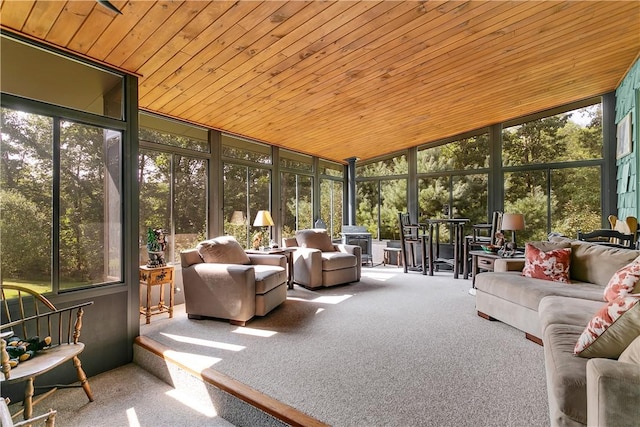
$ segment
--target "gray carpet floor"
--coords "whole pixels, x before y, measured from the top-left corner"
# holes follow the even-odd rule
[[[211,367],[333,426],[457,426],[548,426],[549,422],[542,347],[525,339],[522,332],[499,322],[490,322],[476,316],[475,297],[468,294],[470,280],[454,280],[450,272],[438,272],[433,278],[416,273],[403,274],[400,268],[380,267],[363,269],[363,278],[359,283],[313,291],[297,287],[288,291],[288,300],[264,318],[256,318],[243,328],[214,320],[188,320],[183,305],[177,306],[174,319],[155,315],[150,325],[141,324],[141,333],[162,343],[179,353],[182,361],[197,369]],[[206,392],[199,389],[197,380],[176,390],[133,364],[90,378],[96,402],[88,403],[82,389],[63,389],[48,398],[38,406],[58,409],[57,426],[89,427],[108,426],[226,426],[231,425],[216,415]]]
[[[60,389],[37,404],[34,409],[34,415],[44,414],[49,408],[57,410],[55,421],[55,427],[164,427],[187,426],[231,427],[234,425],[218,416],[203,385],[197,381],[186,384],[181,384],[175,388],[162,381],[141,367],[132,363],[89,378],[94,396],[94,402],[89,402],[82,388],[70,388]],[[12,414],[22,409],[21,401],[9,406]],[[21,414],[14,422],[23,420]],[[33,425],[44,426],[44,421]]]
[[[359,283],[313,291],[298,287],[289,291],[288,300],[264,318],[255,318],[244,328],[213,320],[188,320],[181,305],[173,319],[154,318],[140,333],[154,339],[183,354],[193,368],[211,367],[333,426],[545,426],[549,423],[542,347],[524,339],[524,333],[499,322],[490,322],[478,317],[475,310],[475,297],[468,294],[470,280],[453,280],[451,272],[439,272],[430,277],[387,266],[363,270],[363,278]]]

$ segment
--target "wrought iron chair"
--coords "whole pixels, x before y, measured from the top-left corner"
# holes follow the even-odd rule
[[[579,230],[577,234],[578,240],[595,243],[607,246],[631,249],[634,247],[634,236],[631,234],[626,234],[616,230],[606,229],[598,229],[591,232],[585,233]]]
[[[619,231],[625,234],[631,234],[633,237],[635,245],[638,246],[638,222],[637,217],[629,216],[623,221],[619,219],[614,215],[609,215],[608,219],[611,226],[611,229]]]
[[[425,250],[424,239],[428,239],[425,233],[421,233],[422,229],[420,225],[411,223],[410,217],[409,213],[405,213],[399,212],[399,224],[401,244],[401,254],[403,261],[404,271],[406,274],[409,270],[416,271],[420,271],[425,275],[427,270],[427,254]],[[422,261],[418,266],[417,257],[419,253]]]
[[[468,280],[471,260],[470,251],[479,247],[482,245],[494,245],[496,242],[496,234],[501,231],[502,217],[503,213],[500,211],[494,211],[492,215],[492,222],[489,224],[476,224],[472,225],[472,234],[465,237],[464,243],[463,266],[463,278]],[[482,231],[486,231],[488,235],[482,235]]]

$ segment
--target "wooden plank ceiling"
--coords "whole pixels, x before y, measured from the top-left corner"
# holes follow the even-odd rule
[[[640,1],[289,1],[111,1],[122,12],[121,16],[92,1],[4,1],[0,13],[2,27],[139,75],[139,104],[143,109],[337,161],[352,157],[371,158],[592,96],[614,90],[640,52]]]

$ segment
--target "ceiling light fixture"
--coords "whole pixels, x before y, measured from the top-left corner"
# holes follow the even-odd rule
[[[109,0],[97,0],[98,3],[102,5],[106,8],[121,15],[122,15],[122,12],[112,4],[111,3]]]

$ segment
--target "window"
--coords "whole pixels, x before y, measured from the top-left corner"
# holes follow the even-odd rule
[[[207,153],[210,153],[210,145],[208,139],[208,130],[204,128],[199,127],[147,113],[139,113],[140,128],[140,139],[145,141]]]
[[[286,150],[280,149],[280,164],[281,168],[295,170],[312,173],[313,169],[312,158],[310,156]]]
[[[329,233],[332,238],[339,238],[342,231],[343,219],[344,185],[343,177],[344,175],[344,166],[340,164],[320,159],[318,163],[319,164],[320,194],[319,200],[320,206],[320,217],[326,225]]]
[[[58,117],[50,117],[2,107],[2,128],[1,139],[3,159],[0,175],[0,215],[2,255],[2,280],[32,287],[40,292],[69,290],[122,281],[123,276],[122,255],[122,135],[120,131],[80,123]]]
[[[508,127],[503,130],[504,191],[505,195],[504,211],[510,213],[524,213],[526,229],[518,234],[518,240],[543,239],[552,231],[574,237],[579,229],[590,230],[602,227],[601,200],[602,156],[603,144],[601,103]]]
[[[249,141],[239,138],[231,136],[226,134],[222,134],[222,156],[226,158],[238,160],[245,160],[262,164],[272,164],[271,146]]]
[[[407,211],[407,185],[408,165],[406,154],[355,167],[357,176],[366,178],[357,180],[356,191],[357,195],[356,224],[366,227],[374,239],[399,239],[398,231],[398,213]]]
[[[270,210],[270,198],[271,170],[225,162],[223,166],[224,170],[224,233],[235,237],[238,242],[246,248],[251,248],[254,234],[261,230],[257,227],[253,227],[253,223],[258,210]]]
[[[140,128],[139,178],[140,195],[139,202],[139,226],[140,240],[139,261],[140,265],[146,264],[148,257],[146,246],[146,237],[148,229],[163,229],[168,237],[165,258],[168,263],[180,263],[179,255],[181,250],[192,248],[207,237],[208,175],[208,156],[199,152],[209,153],[209,147],[200,128],[191,127],[153,116],[141,115],[141,125],[151,124],[157,129],[144,128]],[[158,129],[171,129],[183,134],[172,134]],[[191,156],[178,149],[188,149],[194,152]]]
[[[325,222],[328,231],[332,238],[339,238],[342,230],[343,220],[343,193],[344,189],[343,182],[324,178],[320,178],[320,218]]]
[[[454,217],[469,218],[471,224],[486,223],[489,215],[488,210],[488,181],[489,151],[489,138],[487,132],[482,134],[457,140],[441,146],[425,148],[418,150],[418,171],[421,177],[418,182],[419,219]],[[450,239],[448,226],[442,225],[439,235],[441,240],[446,241]]]
[[[281,194],[282,198],[280,207],[282,212],[282,233],[283,237],[290,237],[294,235],[296,230],[303,229],[313,228],[314,221],[313,216],[313,177],[299,174],[285,172],[281,174]]]

